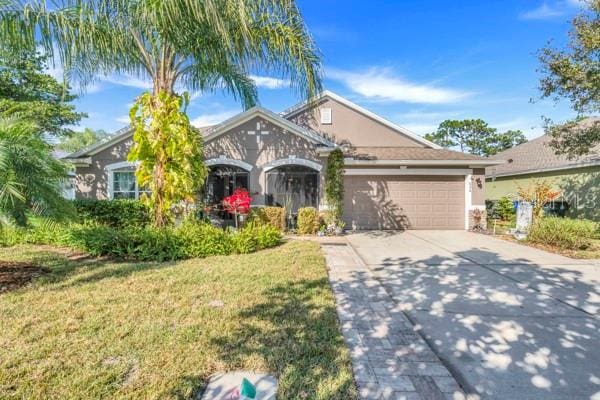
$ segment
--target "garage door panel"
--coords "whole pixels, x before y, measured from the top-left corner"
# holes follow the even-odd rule
[[[356,229],[464,229],[464,209],[465,205],[464,176],[402,176],[349,176],[345,178],[345,196],[344,217],[349,227]]]

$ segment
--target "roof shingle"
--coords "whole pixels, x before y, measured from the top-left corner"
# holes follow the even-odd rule
[[[460,161],[479,160],[488,160],[485,158],[474,155],[446,149],[439,149],[412,147],[355,147],[347,150],[347,156],[362,160],[456,160]]]
[[[504,151],[492,157],[494,159],[507,161],[503,164],[486,168],[486,175],[503,176],[508,176],[516,174],[530,173],[547,170],[568,168],[570,167],[574,168],[593,164],[600,163],[600,145],[594,147],[589,155],[576,159],[570,160],[564,155],[557,155],[554,150],[550,145],[551,137],[547,134],[515,147]]]

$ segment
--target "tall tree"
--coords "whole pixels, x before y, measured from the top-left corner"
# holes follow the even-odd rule
[[[69,206],[62,196],[61,184],[67,179],[67,164],[52,158],[50,145],[42,137],[39,129],[32,121],[13,118],[0,118],[0,171],[0,214],[8,215],[19,225],[27,225],[27,213],[32,212],[57,217],[63,215],[69,210]]]
[[[491,127],[484,121],[480,119],[472,119],[470,120],[449,120],[443,121],[435,132],[425,135],[425,138],[445,148],[455,148],[461,151],[482,156],[490,156],[514,146],[525,142],[526,140],[521,131],[515,130],[510,130],[503,133],[498,133],[496,129]]]
[[[249,73],[260,71],[290,78],[292,88],[309,99],[320,91],[320,62],[315,44],[308,32],[294,0],[137,0],[74,0],[54,1],[50,8],[44,0],[32,0],[24,3],[13,1],[0,9],[0,33],[5,41],[13,47],[33,47],[38,40],[46,52],[62,60],[67,73],[85,84],[99,74],[123,73],[149,79],[153,82],[152,99],[141,97],[134,112],[130,113],[136,128],[135,144],[131,155],[139,160],[138,179],[140,184],[148,185],[152,192],[149,201],[153,207],[155,225],[163,225],[168,221],[167,205],[190,197],[190,190],[203,182],[191,182],[193,174],[170,167],[169,152],[182,136],[191,136],[192,127],[174,106],[178,84],[192,91],[209,91],[224,89],[240,99],[246,109],[257,102],[256,86]],[[180,137],[171,144],[170,128],[162,123],[174,123]],[[174,116],[164,116],[163,109],[170,109]],[[152,120],[160,115],[160,124]],[[198,154],[189,154],[194,159]]]
[[[65,151],[71,153],[82,149],[86,147],[110,136],[111,135],[103,130],[94,130],[86,127],[83,131],[77,131],[67,137],[63,137],[54,147],[59,150]]]
[[[567,99],[578,116],[575,120],[562,125],[548,124],[548,131],[553,137],[552,143],[558,154],[565,154],[572,158],[588,153],[591,148],[600,143],[600,120],[588,120],[584,125],[578,124],[585,116],[600,113],[600,0],[590,0],[585,2],[587,7],[577,16],[573,20],[568,42],[565,49],[555,49],[549,45],[540,51],[539,56],[543,76],[540,81],[540,87],[542,98]]]
[[[75,107],[72,103],[77,97],[70,92],[68,85],[59,82],[49,74],[45,73],[46,63],[46,58],[34,49],[9,50],[3,47],[0,51],[0,117],[10,117],[15,115],[34,122],[44,133],[58,137],[68,136],[74,132],[67,126],[78,124],[86,114],[75,112]]]
[[[493,155],[508,149],[527,142],[527,140],[522,131],[518,130],[509,130],[500,133],[496,132],[495,133],[488,144],[488,150],[487,155]]]

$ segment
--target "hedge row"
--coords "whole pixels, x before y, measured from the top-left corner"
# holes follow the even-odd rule
[[[270,206],[268,207],[262,207],[252,208],[249,217],[249,221],[254,222],[258,224],[264,224],[269,225],[278,229],[281,231],[286,231],[286,220],[285,209],[282,207],[278,207]]]
[[[153,228],[149,226],[117,228],[104,225],[45,223],[31,229],[5,228],[0,236],[0,244],[11,245],[22,243],[47,244],[76,248],[94,256],[106,256],[122,259],[128,259],[144,261],[164,261],[216,255],[244,254],[275,246],[281,242],[282,236],[279,230],[268,225],[249,224],[239,231],[223,230],[206,223],[197,223],[187,222],[178,227]]]
[[[150,216],[148,208],[141,201],[128,199],[104,200],[79,199],[73,201],[77,214],[79,222],[84,223],[96,223],[113,227],[133,227],[146,226],[150,220]]]

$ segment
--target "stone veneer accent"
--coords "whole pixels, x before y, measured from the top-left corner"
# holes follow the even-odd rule
[[[483,228],[483,229],[487,229],[487,212],[484,207],[476,207],[478,208],[474,208],[469,211],[469,229],[472,230],[476,223],[475,218],[475,214],[477,211],[481,211],[481,222],[480,222]]]

